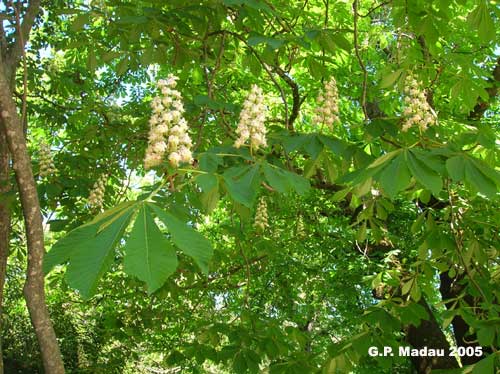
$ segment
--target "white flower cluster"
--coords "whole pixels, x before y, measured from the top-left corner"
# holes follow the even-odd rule
[[[42,178],[51,176],[51,175],[56,173],[56,169],[53,160],[50,148],[46,142],[42,141],[39,148],[39,174]]]
[[[101,210],[103,206],[104,201],[105,187],[107,180],[107,175],[103,173],[99,178],[94,184],[89,196],[88,201],[89,206],[93,209]]]
[[[267,205],[266,201],[264,197],[261,197],[258,203],[256,211],[254,223],[254,227],[259,231],[263,231],[269,226],[268,223],[268,218]]]
[[[313,120],[314,123],[317,124],[321,123],[326,125],[328,128],[332,129],[335,122],[339,121],[339,111],[338,104],[339,100],[338,91],[335,79],[332,77],[329,81],[325,83],[323,91],[318,95],[317,100],[317,106],[315,110],[315,114]]]
[[[234,143],[235,148],[240,148],[249,139],[251,149],[256,149],[267,146],[265,122],[266,110],[262,89],[256,85],[252,85],[250,92],[244,102],[236,132],[240,136]]]
[[[404,91],[405,97],[404,99],[405,107],[403,112],[405,119],[402,129],[403,133],[407,131],[414,125],[417,125],[421,131],[425,131],[429,125],[433,125],[436,124],[436,117],[434,112],[428,103],[425,95],[421,87],[421,85],[412,75],[408,75],[405,81],[405,86]]]
[[[192,146],[192,141],[188,133],[188,126],[186,121],[183,117],[184,109],[180,92],[175,90],[177,77],[169,75],[167,79],[158,81],[158,86],[162,94],[153,99],[151,107],[153,112],[149,121],[150,127],[148,147],[145,154],[144,165],[147,170],[161,164],[166,153],[168,153],[168,158],[169,162],[173,167],[177,167],[181,163],[191,163],[193,160],[191,148]]]

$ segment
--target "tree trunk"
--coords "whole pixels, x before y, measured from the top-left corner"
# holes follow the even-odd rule
[[[450,346],[441,328],[427,302],[422,298],[419,303],[427,312],[429,316],[429,320],[422,320],[418,327],[411,325],[406,328],[406,338],[413,348],[418,349],[426,347],[430,349],[444,349],[444,357],[429,357],[423,356],[411,357],[411,361],[419,374],[427,374],[431,373],[433,369],[450,369],[459,368],[458,363],[454,357],[449,355],[449,350]]]
[[[8,204],[6,200],[2,199],[1,195],[9,191],[9,157],[8,146],[2,130],[3,125],[0,122],[0,374],[4,373],[3,363],[2,338],[1,334],[2,328],[3,298],[3,293],[6,274],[6,268],[9,251],[10,214]]]
[[[64,374],[64,366],[56,337],[46,304],[42,266],[44,254],[44,237],[41,212],[34,178],[31,165],[31,159],[28,152],[21,122],[12,95],[4,66],[0,64],[0,112],[4,125],[4,132],[10,151],[20,195],[26,229],[28,252],[28,260],[27,275],[24,292],[32,324],[33,324],[39,345],[46,374]]]

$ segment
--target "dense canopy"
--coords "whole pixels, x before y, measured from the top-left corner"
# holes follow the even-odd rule
[[[1,373],[271,373],[456,373],[495,374],[500,366],[500,97],[500,5],[495,0],[203,0],[118,0],[20,1],[0,0],[0,247]]]

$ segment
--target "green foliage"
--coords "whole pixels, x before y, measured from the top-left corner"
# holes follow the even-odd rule
[[[177,257],[174,249],[161,232],[154,221],[151,210],[147,205],[143,205],[139,210],[132,230],[124,248],[125,253],[124,260],[124,269],[126,273],[136,276],[147,284],[150,293],[155,291],[163,285],[168,277],[177,269]]]
[[[96,344],[95,352],[86,346],[88,362],[73,365],[75,372],[142,372],[173,369],[191,373],[217,372],[224,373],[372,373],[411,372],[411,361],[400,357],[368,357],[369,345],[399,347],[426,333],[424,321],[433,324],[436,335],[425,338],[478,345],[487,353],[466,365],[461,372],[490,373],[495,369],[499,344],[499,175],[498,6],[488,1],[409,1],[371,2],[255,0],[177,1],[118,1],[48,2],[28,45],[28,135],[36,172],[38,168],[38,144],[42,139],[51,145],[57,174],[36,181],[46,223],[50,224],[44,268],[57,321],[67,340]],[[156,83],[171,74],[178,76],[177,88],[182,94],[196,161],[173,168],[166,161],[151,172],[142,168]],[[242,105],[253,83],[265,91],[267,146],[258,150],[233,146]],[[415,125],[403,132],[406,119],[405,80],[411,74],[422,83],[424,97],[438,121],[425,130]],[[331,129],[316,121],[317,98],[328,79],[335,77],[339,94],[339,121]],[[25,261],[22,245],[25,239],[17,222],[22,214],[14,191],[1,197],[8,200],[14,214],[12,240],[18,261]],[[96,215],[86,203],[94,181],[109,174],[104,200],[105,212]],[[268,202],[269,229],[254,230],[255,205],[261,196]],[[15,342],[27,321],[18,307],[8,314],[13,327],[7,341]],[[7,41],[15,34],[6,17]],[[467,332],[461,336],[456,321],[463,321]],[[75,316],[89,321],[89,328],[80,326]],[[14,345],[7,351],[11,356],[24,348]],[[73,362],[75,353],[65,348],[62,352]],[[8,293],[9,302],[21,298]],[[407,333],[412,325],[418,334]]]

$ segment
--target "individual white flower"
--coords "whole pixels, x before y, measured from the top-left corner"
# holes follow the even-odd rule
[[[258,231],[262,232],[269,226],[268,221],[267,203],[265,199],[265,197],[261,197],[258,203],[255,216],[254,222],[254,226]]]
[[[144,160],[144,165],[146,169],[152,168],[161,164],[167,153],[167,158],[173,167],[177,167],[180,162],[191,163],[193,160],[191,151],[192,143],[191,139],[188,133],[188,126],[186,121],[182,116],[184,109],[180,92],[174,89],[177,84],[177,77],[170,75],[165,79],[158,80],[158,87],[161,95],[154,98],[151,105],[153,113],[149,121],[150,127],[148,146]],[[182,150],[181,154],[178,150]]]
[[[409,130],[413,125],[417,125],[421,131],[425,131],[428,126],[435,125],[437,121],[435,113],[428,103],[420,83],[410,74],[406,78],[404,92],[405,96],[404,100],[405,106],[403,110],[403,116],[406,117],[402,126],[402,131],[405,132]]]
[[[250,92],[244,102],[236,132],[239,137],[235,140],[234,147],[239,148],[242,146],[249,140],[251,149],[256,150],[261,147],[266,147],[267,145],[266,135],[267,131],[265,126],[266,110],[262,89],[256,85],[252,85]]]
[[[323,91],[318,95],[317,100],[317,106],[315,110],[315,114],[313,120],[314,124],[325,124],[328,128],[333,129],[333,124],[339,121],[339,113],[338,102],[339,100],[338,91],[335,79],[332,77],[329,81],[325,83]]]
[[[173,167],[177,167],[178,166],[180,161],[181,161],[181,157],[178,152],[173,151],[175,152],[170,153],[169,157],[168,158],[170,163]]]
[[[183,147],[180,148],[179,151],[180,158],[182,162],[189,162],[189,160],[192,160],[192,154],[191,150],[183,146]]]
[[[102,209],[104,203],[105,187],[107,180],[107,175],[103,173],[94,184],[92,189],[89,195],[88,202],[89,206],[93,209],[98,210]]]
[[[55,174],[57,170],[56,170],[51,152],[50,147],[45,141],[41,141],[39,149],[39,164],[40,168],[39,170],[39,174],[42,178],[51,176],[51,175]]]

